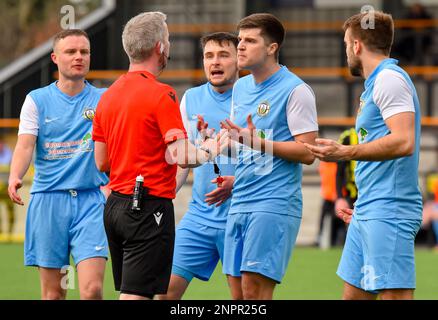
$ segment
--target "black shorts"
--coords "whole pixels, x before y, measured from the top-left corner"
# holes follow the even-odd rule
[[[111,255],[115,290],[125,294],[132,294],[151,298],[156,294],[166,294],[168,287],[171,273],[175,234],[175,225],[173,204],[171,199],[160,198],[148,195],[143,196],[141,211],[131,211],[132,197],[113,192],[109,197],[105,207],[104,216],[104,222]]]

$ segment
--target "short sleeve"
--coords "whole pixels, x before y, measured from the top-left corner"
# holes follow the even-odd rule
[[[27,95],[24,103],[23,104],[20,116],[20,122],[18,135],[29,134],[36,136],[38,136],[39,128],[38,112],[37,107],[34,101],[30,95]]]
[[[163,91],[158,100],[158,105],[156,109],[156,116],[157,122],[165,143],[168,144],[180,139],[187,139],[187,133],[182,120],[179,104],[176,92],[170,87],[168,89]]]
[[[374,83],[373,100],[380,110],[383,118],[385,120],[396,114],[404,112],[415,112],[415,109],[412,90],[405,79],[402,74],[396,71],[386,69],[379,73]]]
[[[290,95],[287,106],[287,120],[290,132],[294,136],[305,133],[318,131],[317,115],[315,97],[313,91],[307,84],[303,83],[295,88]]]
[[[99,142],[106,143],[105,136],[104,138],[104,133],[101,126],[100,120],[102,107],[100,101],[97,108],[96,107],[96,112],[95,116],[93,120],[93,124],[92,137],[93,141],[97,141]]]

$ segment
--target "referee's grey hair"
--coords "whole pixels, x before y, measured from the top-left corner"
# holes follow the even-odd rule
[[[141,63],[151,56],[156,43],[159,41],[164,44],[165,40],[166,20],[167,16],[161,12],[144,12],[132,18],[125,26],[122,36],[123,47],[129,58],[132,63]]]

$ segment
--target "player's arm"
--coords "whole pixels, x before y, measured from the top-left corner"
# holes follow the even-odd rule
[[[389,160],[412,155],[415,148],[415,114],[411,112],[404,112],[392,116],[385,121],[390,133],[386,136],[368,143],[350,146],[347,150],[349,159],[368,161],[380,161]]]
[[[96,110],[96,114],[93,120],[92,138],[94,142],[94,154],[95,162],[97,169],[101,172],[105,172],[109,177],[110,167],[110,162],[108,154],[108,150],[106,142],[105,137],[104,131],[101,125],[101,116],[102,108],[100,103],[99,103]]]
[[[110,163],[108,155],[107,147],[106,143],[98,141],[95,141],[95,148],[94,153],[95,157],[95,161],[97,169],[102,172],[110,172]]]
[[[177,170],[176,179],[176,192],[177,194],[186,181],[189,174],[190,170],[189,168],[182,168],[178,166]]]
[[[373,98],[381,113],[390,134],[375,140],[356,145],[345,146],[328,139],[317,139],[318,146],[305,145],[321,160],[329,161],[344,160],[384,161],[412,155],[415,148],[415,109],[412,90],[402,76],[394,71],[384,71],[376,80]]]
[[[208,139],[202,143],[200,148],[196,148],[188,139],[179,139],[173,142],[168,143],[168,151],[166,156],[168,163],[174,164],[175,163],[183,169],[190,168],[195,168],[215,158],[222,153],[224,149],[228,148],[229,139],[228,132],[223,132],[214,139]]]
[[[211,139],[213,136],[214,138],[215,130],[213,127],[212,129],[208,128],[208,124],[201,115],[198,115],[197,128],[202,140]],[[237,144],[235,141],[231,140],[230,139],[228,148],[225,148],[221,154],[224,156],[232,158],[237,158]]]
[[[302,163],[310,165],[314,162],[315,157],[304,145],[304,143],[314,145],[318,132],[316,105],[315,96],[311,88],[306,84],[301,84],[292,91],[289,97],[286,109],[287,121],[290,132],[295,141],[279,142],[275,141],[271,142],[266,140],[261,142],[263,149],[268,149],[263,144],[272,143],[273,155],[288,161]]]
[[[384,121],[390,132],[388,135],[370,142],[351,146],[342,145],[335,141],[328,139],[316,139],[318,146],[305,145],[314,155],[324,161],[351,160],[374,161],[384,161],[412,155],[415,147],[415,114],[411,112],[404,112],[392,116]]]
[[[246,128],[239,127],[228,119],[224,122],[220,123],[222,127],[230,132],[230,136],[232,140],[237,141],[255,150],[267,153],[291,162],[298,162],[311,165],[314,161],[315,157],[304,145],[304,143],[311,144],[315,144],[315,139],[317,136],[317,132],[310,132],[301,134],[294,136],[295,141],[291,141],[281,142],[264,139],[257,136],[256,132],[256,128],[253,123],[251,115],[249,115],[247,119],[248,124]]]
[[[20,122],[17,143],[13,155],[10,168],[10,172],[8,184],[8,194],[12,201],[20,205],[24,205],[23,201],[18,193],[18,189],[22,188],[22,179],[26,173],[31,163],[36,142],[39,130],[39,119],[37,106],[31,96],[27,95],[22,107],[20,117]]]
[[[17,143],[12,157],[10,173],[8,187],[8,193],[11,200],[15,203],[21,205],[25,205],[18,193],[18,189],[22,188],[22,179],[26,173],[29,168],[32,159],[37,137],[31,134],[23,134],[18,136]]]
[[[293,162],[303,163],[309,165],[313,163],[316,157],[305,147],[303,143],[314,144],[317,137],[317,132],[310,132],[308,133],[300,134],[294,137],[295,141],[280,142],[260,139],[260,144],[261,146],[260,151],[271,153],[275,156],[288,161]]]
[[[247,119],[248,124],[247,128],[241,128],[234,124],[229,120],[221,124],[231,132],[231,138],[240,142],[256,150],[268,153],[287,161],[308,164],[312,164],[316,157],[303,145],[306,144],[314,145],[318,130],[315,99],[313,92],[309,86],[303,84],[294,89],[288,100],[286,110],[289,129],[295,141],[275,141],[263,139],[256,135],[256,128],[252,121],[250,114]]]

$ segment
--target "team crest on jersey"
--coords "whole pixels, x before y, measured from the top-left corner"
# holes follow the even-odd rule
[[[360,102],[359,107],[357,113],[357,115],[360,115],[365,104],[365,101],[362,99],[360,99]]]
[[[269,102],[265,101],[259,104],[257,111],[257,115],[260,117],[264,117],[268,115],[270,111],[270,106]]]
[[[93,109],[88,107],[84,110],[83,114],[83,118],[87,120],[93,121],[93,120],[95,116],[95,109]]]

